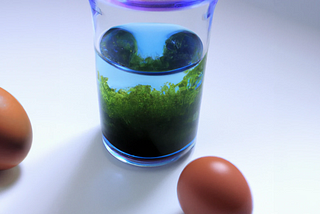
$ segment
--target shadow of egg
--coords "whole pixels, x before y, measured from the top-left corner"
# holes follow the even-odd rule
[[[10,169],[4,170],[0,170],[0,191],[4,190],[5,189],[10,188],[11,186],[15,184],[20,177],[21,173],[21,168],[19,165],[15,167]]]

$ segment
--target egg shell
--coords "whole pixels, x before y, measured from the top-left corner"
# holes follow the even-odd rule
[[[251,214],[253,209],[251,192],[248,184],[245,178],[242,174],[233,164],[226,160],[218,157],[208,156],[199,158],[193,161],[186,166],[179,177],[177,188],[178,197],[181,207],[185,214]]]
[[[28,116],[26,112],[20,103],[7,91],[0,87],[0,170],[8,169],[16,166],[24,160],[28,153],[31,147],[32,139],[32,129],[30,121]]]

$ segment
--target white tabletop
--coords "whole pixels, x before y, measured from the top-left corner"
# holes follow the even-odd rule
[[[14,95],[25,108],[32,122],[34,138],[32,147],[27,157],[18,167],[0,172],[0,214],[85,214],[89,213],[132,214],[182,214],[176,194],[176,187],[179,176],[185,165],[195,158],[209,155],[223,157],[237,166],[245,176],[252,190],[255,214],[318,214],[320,206],[320,80],[320,29],[287,19],[272,13],[235,0],[221,0],[216,7],[212,29],[212,35],[205,78],[200,121],[196,147],[189,155],[174,163],[164,167],[147,169],[125,165],[114,159],[104,148],[100,133],[93,44],[93,30],[89,3],[84,0],[31,0],[27,1],[5,0],[0,6],[0,86]]]

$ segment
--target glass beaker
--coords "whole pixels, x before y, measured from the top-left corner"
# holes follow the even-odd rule
[[[158,166],[172,162],[188,152],[194,145],[197,132],[205,68],[213,13],[218,0],[89,0],[92,9],[94,28],[94,44],[96,56],[96,64],[102,135],[105,146],[112,155],[124,162],[139,166]]]

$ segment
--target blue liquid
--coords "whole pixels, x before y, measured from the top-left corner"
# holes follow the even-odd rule
[[[205,62],[201,40],[193,33],[177,25],[135,23],[112,28],[101,37],[100,48],[96,55],[96,63],[98,78],[101,118],[104,141],[109,151],[119,159],[138,165],[160,165],[166,161],[172,161],[186,152],[194,145],[197,129],[202,90],[202,84]]]
[[[133,23],[112,28],[109,30],[102,36],[100,44],[101,57],[110,63],[119,68],[126,70],[130,72],[143,74],[152,75],[150,72],[161,75],[164,71],[177,72],[192,66],[200,61],[201,57],[202,57],[203,47],[201,40],[197,35],[176,25],[149,23]]]
[[[121,89],[125,89],[137,86],[138,85],[150,85],[152,89],[161,90],[162,85],[163,86],[168,82],[176,84],[180,82],[186,74],[182,71],[178,72],[179,73],[172,72],[172,74],[168,73],[164,75],[140,75],[135,72],[130,72],[118,68],[118,65],[114,64],[113,65],[107,62],[97,53],[96,56],[96,63],[97,69],[101,75],[108,78],[108,85],[117,91]]]

